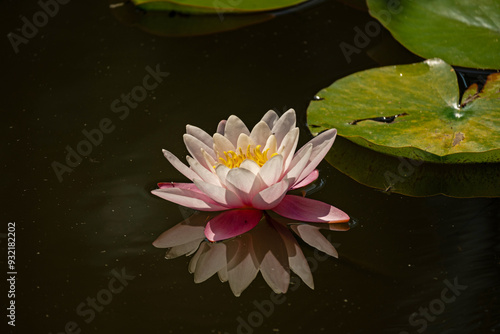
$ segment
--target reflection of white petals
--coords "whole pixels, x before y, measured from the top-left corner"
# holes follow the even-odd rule
[[[258,265],[253,248],[252,239],[249,234],[243,234],[240,238],[233,240],[236,241],[227,247],[237,247],[236,251],[233,257],[229,262],[227,266],[228,278],[229,284],[232,291],[235,296],[240,296],[243,291],[247,288],[257,275],[258,271]]]
[[[253,229],[251,234],[252,236],[254,250],[259,266],[260,271],[264,279],[275,293],[286,293],[290,282],[290,276],[287,251],[286,246],[280,239],[280,236],[274,227],[270,223],[260,224]]]
[[[298,243],[291,233],[287,228],[280,224],[273,221],[272,223],[276,230],[280,233],[281,237],[285,244],[288,256],[288,260],[290,269],[296,274],[312,289],[314,289],[314,285],[313,278],[309,265]]]
[[[226,260],[226,245],[223,243],[207,243],[209,249],[201,255],[197,262],[196,267],[194,274],[194,279],[195,283],[200,283],[206,280],[223,268],[227,265]]]
[[[180,245],[188,243],[192,241],[200,238],[204,238],[204,232],[205,226],[211,216],[206,214],[195,214],[187,219],[164,232],[153,242],[153,245],[158,248],[169,248]]]
[[[167,259],[171,259],[184,255],[192,253],[197,250],[200,243],[204,240],[204,236],[203,238],[199,238],[185,244],[175,246],[167,250],[165,257]]]
[[[208,251],[208,243],[204,242],[199,246],[199,247],[197,252],[195,253],[190,262],[188,266],[188,271],[192,274],[194,273],[199,259],[204,252]]]
[[[292,225],[291,228],[298,235],[307,243],[317,249],[331,256],[338,258],[338,254],[336,250],[332,244],[321,234],[319,227],[309,225],[305,224],[298,224],[296,225]]]
[[[155,246],[170,244],[178,244],[168,250],[166,258],[171,258],[194,253],[188,267],[189,272],[193,274],[195,283],[201,283],[216,274],[222,282],[229,282],[230,287],[235,296],[239,296],[251,283],[260,271],[265,281],[275,293],[287,293],[290,281],[290,270],[298,275],[310,288],[314,289],[313,277],[307,261],[297,241],[287,226],[289,225],[306,243],[332,256],[338,257],[335,249],[319,231],[321,229],[328,229],[330,225],[344,226],[338,230],[348,229],[347,224],[305,224],[280,217],[272,218],[268,215],[254,228],[240,236],[215,243],[203,240],[199,230],[210,216],[198,213],[164,233],[155,241]],[[194,232],[192,237],[187,237],[188,231]],[[174,241],[177,236],[180,241]]]

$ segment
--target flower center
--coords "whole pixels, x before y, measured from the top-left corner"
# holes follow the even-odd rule
[[[236,151],[224,151],[225,159],[223,157],[219,157],[219,162],[230,168],[236,168],[240,166],[242,162],[248,159],[253,161],[257,163],[261,168],[268,160],[267,154],[269,150],[268,148],[263,152],[261,152],[261,145],[257,145],[252,151],[249,144],[245,153],[240,146]],[[278,154],[274,153],[271,157]]]

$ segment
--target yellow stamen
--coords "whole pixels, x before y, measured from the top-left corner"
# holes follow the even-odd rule
[[[263,152],[261,152],[261,145],[258,145],[252,150],[249,144],[244,154],[241,146],[235,151],[239,152],[237,153],[233,151],[223,152],[225,157],[219,157],[219,162],[223,164],[229,168],[236,168],[240,166],[242,162],[248,159],[253,161],[257,163],[261,168],[268,160],[268,153],[269,149],[267,149]],[[278,154],[277,153],[273,153],[270,158]]]

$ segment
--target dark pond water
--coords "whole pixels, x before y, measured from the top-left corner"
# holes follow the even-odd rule
[[[150,194],[157,181],[180,181],[184,178],[162,157],[162,147],[181,157],[187,154],[181,138],[187,124],[193,124],[213,133],[218,122],[234,113],[250,124],[255,124],[269,108],[281,112],[295,107],[301,129],[300,145],[309,140],[305,114],[308,103],[317,91],[343,76],[371,67],[420,61],[395,43],[386,31],[376,34],[346,60],[339,43],[355,44],[356,27],[362,29],[373,19],[366,13],[333,1],[237,30],[202,36],[172,37],[159,36],[122,23],[112,13],[107,2],[71,1],[61,7],[33,37],[18,45],[16,54],[7,36],[2,39],[3,199],[1,242],[3,271],[7,274],[7,223],[15,222],[16,243],[15,328],[2,321],[9,333],[406,333],[491,333],[500,331],[499,200],[487,198],[459,199],[440,196],[417,198],[385,193],[357,183],[324,161],[319,168],[326,187],[310,196],[332,204],[347,212],[357,222],[349,232],[327,232],[338,249],[340,259],[322,259],[313,268],[315,291],[297,282],[278,303],[270,302],[272,291],[260,276],[238,298],[216,276],[201,284],[195,284],[187,269],[189,258],[164,259],[164,251],[150,245],[160,233],[182,220],[187,211]],[[0,4],[3,36],[23,26],[22,16],[30,18],[41,8],[36,1],[5,1]],[[65,163],[67,145],[75,150],[85,136],[83,132],[100,129],[105,132],[81,163],[57,176],[52,162]],[[137,86],[154,86],[138,104],[125,102],[126,96]],[[157,74],[157,81],[142,82],[147,74],[156,70],[167,74]],[[314,259],[313,249],[301,241],[305,255]],[[1,296],[5,314],[8,301],[6,284]]]

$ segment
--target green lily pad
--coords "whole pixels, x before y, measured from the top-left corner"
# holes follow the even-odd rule
[[[379,20],[392,34],[397,40],[411,51],[424,58],[431,58],[438,57],[453,65],[477,68],[500,69],[500,0],[442,0],[426,1],[404,0],[367,0],[370,14]]]
[[[309,0],[254,0],[250,1],[242,0],[133,0],[134,4],[146,10],[164,10],[169,11],[173,10],[191,14],[210,14],[233,13],[237,14],[242,13],[250,13],[270,11],[284,8],[300,4]]]
[[[317,94],[322,100],[310,102],[307,112],[309,128],[314,135],[329,128],[337,128],[339,134],[360,145],[385,154],[438,163],[463,163],[500,162],[500,73],[491,74],[481,92],[476,92],[474,86],[465,94],[465,98],[460,105],[459,89],[454,69],[440,59],[431,59],[420,63],[406,65],[390,66],[359,72],[339,80]]]

